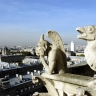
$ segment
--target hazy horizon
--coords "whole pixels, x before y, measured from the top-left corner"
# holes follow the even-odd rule
[[[49,40],[46,35],[46,32],[50,31],[48,30],[53,30],[59,33],[63,41],[63,42],[68,44],[72,42],[73,40],[76,45],[86,45],[86,41],[77,39],[77,35],[80,34],[76,31],[76,27],[81,27],[91,25],[95,25],[96,23],[96,11],[94,11],[96,8],[96,1],[94,0],[78,0],[80,1],[74,0],[75,1],[67,0],[54,0],[56,1],[49,0],[45,1],[47,0],[1,0],[0,3],[0,42],[0,46],[31,46],[29,45],[35,46],[39,40],[39,39],[42,33],[43,34],[45,35],[45,39]]]

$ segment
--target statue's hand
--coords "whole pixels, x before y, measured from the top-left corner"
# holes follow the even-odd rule
[[[43,63],[44,59],[45,61],[44,56],[44,51],[42,50],[40,50],[40,59]]]
[[[40,57],[44,57],[44,50],[42,49],[40,49]]]
[[[40,55],[40,58],[42,62],[42,58],[44,61],[44,55]]]

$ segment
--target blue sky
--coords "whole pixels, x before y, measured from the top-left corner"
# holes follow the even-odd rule
[[[53,30],[58,32],[64,42],[69,44],[72,40],[73,41],[77,44],[86,44],[86,42],[82,40],[77,39],[77,35],[79,34],[75,29],[80,26],[81,27],[89,25],[96,25],[96,0],[0,0],[0,46],[10,46],[19,45],[23,46],[30,45],[36,45],[42,33],[43,34],[45,35],[45,39],[49,40],[46,35],[46,32],[50,31],[48,30]]]

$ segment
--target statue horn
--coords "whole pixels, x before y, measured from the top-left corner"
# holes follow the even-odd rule
[[[44,39],[44,35],[45,34],[41,35],[40,40],[41,41],[45,40]]]

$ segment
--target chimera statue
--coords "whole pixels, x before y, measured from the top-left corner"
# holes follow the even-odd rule
[[[36,48],[36,54],[41,57],[40,58],[45,69],[46,73],[42,73],[41,75],[37,76],[34,75],[32,81],[34,83],[42,82],[47,89],[48,93],[38,93],[38,96],[72,96],[96,96],[96,78],[94,77],[85,76],[69,73],[67,71],[67,62],[64,47],[63,43],[60,37],[57,32],[53,31],[49,31],[47,34],[48,37],[52,40],[52,44],[51,45],[48,41],[44,40],[44,35],[41,36],[40,40],[37,45]],[[86,49],[85,50],[85,57],[89,65],[92,69],[96,71],[96,61],[95,59],[96,55],[95,51],[96,49],[95,45],[96,47],[95,41],[96,43],[96,31],[95,33],[96,27],[94,26],[86,26],[88,27],[80,28],[75,29],[81,33],[82,34],[77,37],[88,41],[88,44]],[[46,56],[48,57],[48,61],[45,60],[44,56]],[[36,94],[35,96],[37,96]]]
[[[39,57],[40,55],[40,58],[44,67],[45,67],[45,71],[49,74],[62,74],[66,72],[67,72],[67,65],[65,52],[63,43],[58,33],[54,31],[49,31],[47,34],[48,37],[52,40],[52,44],[51,45],[48,41],[44,40],[44,35],[42,35],[39,42],[36,47],[36,53]],[[48,58],[48,65],[46,62],[44,58],[44,56],[47,56]]]

